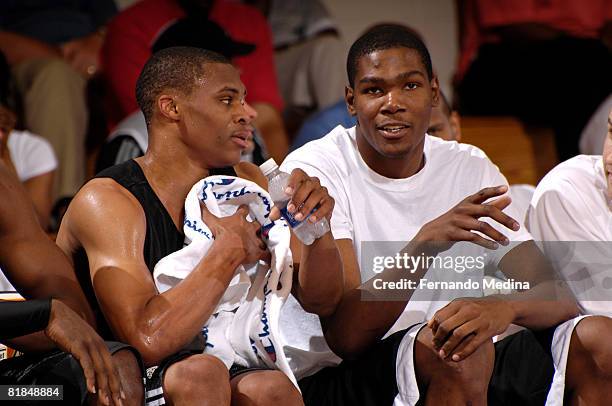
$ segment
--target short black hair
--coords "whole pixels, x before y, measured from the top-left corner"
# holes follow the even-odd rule
[[[169,89],[174,89],[185,95],[190,95],[193,88],[197,81],[205,75],[204,65],[210,63],[232,64],[225,56],[211,51],[193,47],[170,47],[157,52],[147,61],[138,78],[136,85],[136,96],[137,102],[144,115],[148,127],[150,125],[157,97]]]
[[[382,24],[372,28],[365,33],[354,42],[349,51],[347,59],[347,70],[349,85],[354,88],[354,81],[357,69],[358,60],[362,57],[377,51],[401,47],[415,50],[419,55],[428,75],[428,79],[432,80],[433,72],[431,58],[428,50],[419,35],[409,28],[395,24]]]

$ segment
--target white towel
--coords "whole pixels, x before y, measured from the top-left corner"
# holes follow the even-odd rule
[[[214,216],[221,217],[233,215],[240,205],[248,205],[250,219],[256,220],[263,225],[262,233],[272,258],[269,266],[261,262],[247,266],[239,266],[216,309],[203,328],[202,332],[206,340],[205,352],[220,358],[229,369],[234,363],[247,367],[261,367],[278,369],[285,373],[297,387],[297,383],[284,353],[279,328],[280,309],[291,291],[292,279],[292,257],[290,249],[290,231],[284,219],[272,223],[268,217],[273,204],[269,194],[253,182],[229,176],[211,176],[200,181],[193,186],[185,201],[185,211],[184,230],[186,247],[163,258],[155,265],[154,278],[160,292],[166,291],[187,277],[204,256],[213,243],[212,233],[202,220],[200,200]]]

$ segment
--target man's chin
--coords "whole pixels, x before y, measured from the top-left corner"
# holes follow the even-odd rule
[[[382,157],[393,159],[397,159],[405,157],[409,155],[412,149],[411,146],[403,145],[394,145],[384,144],[378,146],[377,151]]]

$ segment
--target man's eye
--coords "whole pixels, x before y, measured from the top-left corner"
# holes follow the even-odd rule
[[[221,99],[221,102],[226,104],[229,105],[231,104],[233,99],[231,98],[225,98]]]
[[[364,91],[365,94],[374,94],[374,95],[378,94],[382,94],[382,89],[374,87],[370,87],[372,88],[366,88]]]
[[[411,83],[406,84],[406,88],[411,89],[409,90],[413,90],[419,87],[419,84],[415,82],[409,82]]]

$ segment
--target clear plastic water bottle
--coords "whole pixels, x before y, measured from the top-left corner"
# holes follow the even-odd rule
[[[281,214],[285,219],[299,240],[306,245],[311,245],[316,239],[321,237],[330,230],[329,224],[327,218],[323,217],[314,223],[307,221],[309,216],[316,211],[316,209],[309,213],[307,217],[301,221],[296,220],[293,215],[287,211],[287,206],[292,197],[285,192],[290,175],[280,170],[275,160],[271,158],[259,166],[264,175],[268,180],[268,191],[275,205],[279,207]]]

